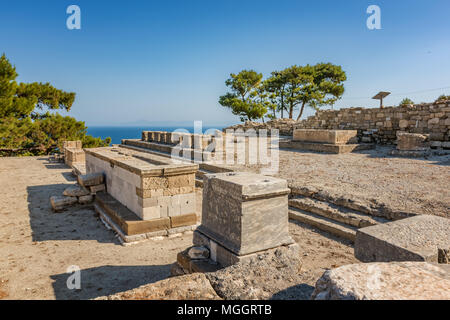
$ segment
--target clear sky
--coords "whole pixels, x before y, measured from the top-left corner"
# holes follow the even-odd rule
[[[17,69],[20,81],[27,82],[37,81],[50,82],[59,89],[76,92],[77,96],[70,114],[88,125],[130,124],[142,121],[181,121],[202,120],[206,123],[233,123],[239,120],[228,110],[218,105],[218,97],[226,92],[225,81],[230,73],[252,68],[268,76],[270,72],[296,64],[330,62],[341,65],[347,73],[346,93],[334,108],[357,106],[375,107],[378,103],[370,98],[379,91],[391,91],[392,95],[385,100],[385,105],[394,105],[407,96],[416,102],[431,101],[441,94],[450,94],[450,0],[408,0],[373,1],[357,0],[333,1],[238,0],[132,1],[98,1],[64,0],[46,1],[0,0],[0,53],[4,52]],[[81,9],[81,30],[68,30],[66,26],[66,7],[76,3]],[[370,30],[366,27],[367,7],[373,4],[381,8],[381,30]]]

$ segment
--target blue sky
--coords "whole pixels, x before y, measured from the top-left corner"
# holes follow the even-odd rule
[[[240,120],[218,104],[218,97],[226,92],[225,81],[230,73],[252,68],[268,76],[270,72],[296,64],[330,62],[341,65],[348,75],[345,96],[336,104],[335,108],[356,106],[375,107],[378,103],[370,98],[380,90],[391,91],[392,95],[385,100],[385,105],[394,105],[407,95],[416,102],[431,101],[444,92],[450,95],[450,0],[371,1],[357,0],[335,1],[272,1],[210,1],[62,1],[2,1],[0,13],[0,48],[17,68],[20,81],[27,82],[37,81],[48,82],[61,89],[76,92],[77,98],[69,114],[89,125],[110,125],[131,124],[140,121],[185,121],[202,120],[207,124],[233,123]],[[76,3],[81,9],[81,30],[67,30],[66,25],[66,7]],[[381,7],[381,30],[370,30],[366,28],[367,8],[371,3]]]

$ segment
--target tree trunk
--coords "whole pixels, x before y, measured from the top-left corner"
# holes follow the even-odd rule
[[[304,110],[305,104],[305,102],[303,102],[301,107],[300,112],[297,118],[297,121],[299,121],[301,117]]]
[[[291,104],[289,107],[289,119],[293,119],[293,112],[294,106]]]

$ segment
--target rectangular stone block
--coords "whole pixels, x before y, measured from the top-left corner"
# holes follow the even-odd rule
[[[420,151],[427,150],[429,145],[428,146],[428,142],[429,136],[425,134],[410,133],[402,132],[397,132],[397,149],[403,151]]]
[[[80,163],[84,163],[85,161],[85,153],[83,149],[77,148],[65,148],[64,153],[65,163],[70,166],[72,166],[75,164]]]
[[[82,147],[82,142],[79,140],[75,140],[77,141],[63,141],[63,149],[70,148],[77,149],[81,149]]]
[[[355,242],[355,257],[363,262],[379,262],[402,261],[419,261],[438,262],[438,248],[450,248],[450,219],[429,215],[420,215],[383,224],[358,229]]]
[[[96,194],[98,192],[102,192],[106,191],[106,189],[105,184],[100,184],[98,185],[90,186],[89,189],[91,193]]]
[[[293,136],[293,141],[310,142],[322,143],[333,144],[344,144],[357,143],[357,130],[333,130],[311,129],[294,129]]]
[[[209,174],[204,176],[202,218],[202,224],[197,228],[200,232],[237,255],[242,255],[292,243],[288,230],[288,204],[287,196],[289,192],[286,180],[245,172]]]
[[[82,186],[86,187],[103,184],[104,180],[104,176],[103,173],[99,172],[95,172],[97,173],[89,173],[85,175],[80,175],[77,177],[78,183]]]

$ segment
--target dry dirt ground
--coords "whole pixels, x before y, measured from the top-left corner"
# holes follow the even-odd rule
[[[280,150],[279,155],[279,172],[274,175],[287,179],[291,185],[307,187],[312,190],[325,190],[335,198],[348,197],[358,200],[363,203],[376,203],[396,211],[420,214],[433,214],[450,218],[450,155],[436,156],[426,158],[405,158],[388,155],[392,148],[377,146],[377,149],[344,154],[327,154],[304,151]],[[234,165],[228,167],[238,170],[259,172],[263,166],[257,165]]]
[[[177,237],[150,241],[126,247],[121,245],[112,231],[107,230],[98,218],[91,206],[75,206],[62,213],[52,213],[48,199],[52,195],[60,195],[67,186],[75,183],[75,179],[71,174],[71,169],[62,163],[50,163],[46,157],[0,158],[0,182],[3,188],[0,198],[0,299],[89,299],[117,293],[168,278],[172,263],[176,261],[176,254],[192,244],[192,234],[187,234]],[[300,245],[301,273],[311,292],[315,282],[326,269],[357,262],[353,255],[353,248],[346,242],[299,224],[290,223],[291,234]],[[75,265],[81,269],[81,290],[68,290],[66,283],[68,278],[67,267]],[[202,202],[198,201],[197,209],[199,213]]]

